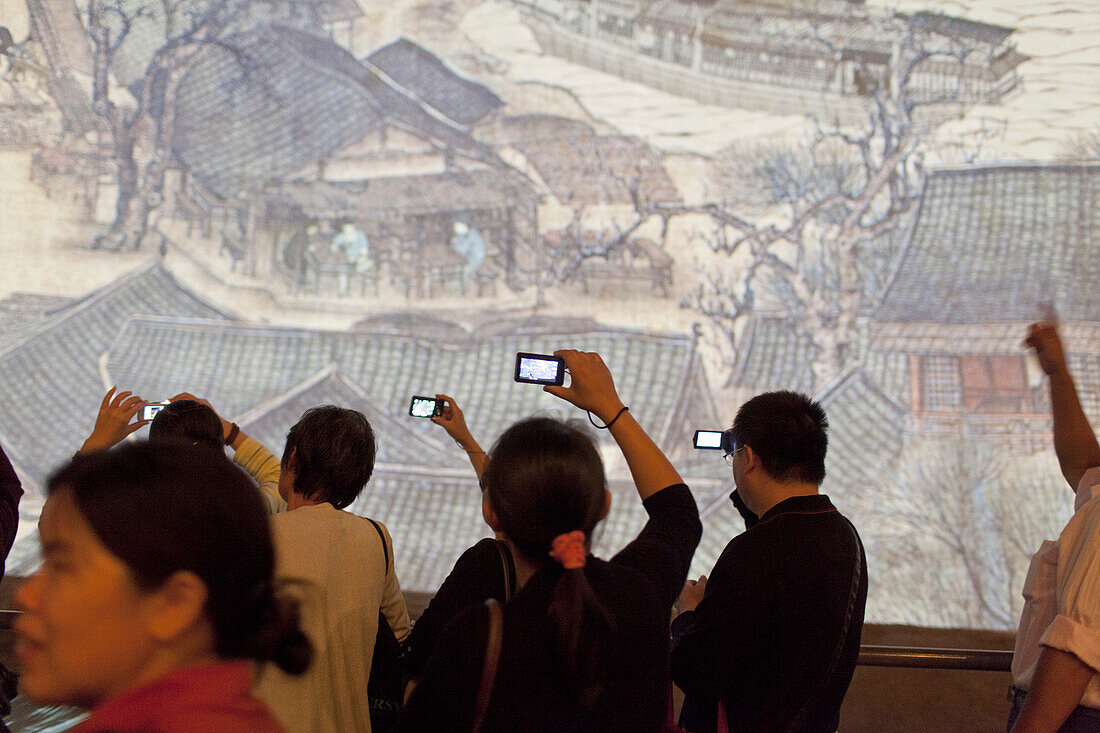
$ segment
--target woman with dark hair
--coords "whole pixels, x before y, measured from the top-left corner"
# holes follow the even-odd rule
[[[209,405],[189,396],[185,398],[176,397],[155,414],[150,425],[149,440],[154,443],[165,439],[181,441],[223,452],[226,445],[221,421],[218,415]]]
[[[263,704],[251,696],[251,662],[272,661],[288,673],[301,673],[309,666],[312,650],[299,626],[297,608],[276,595],[273,580],[274,554],[268,522],[261,500],[242,471],[209,450],[184,443],[139,443],[77,457],[50,479],[39,524],[44,560],[41,570],[17,589],[16,600],[23,613],[15,623],[22,692],[40,703],[74,705],[91,710],[91,716],[72,730],[87,733],[99,731],[263,732],[283,730]]]
[[[702,530],[695,502],[673,467],[620,401],[607,368],[598,354],[559,350],[571,377],[571,386],[543,388],[602,419],[621,449],[650,519],[636,539],[607,562],[589,554],[592,532],[611,506],[597,447],[584,431],[550,418],[530,418],[508,428],[490,451],[482,475],[484,517],[514,557],[517,591],[504,607],[498,637],[490,606],[470,606],[446,626],[401,719],[401,730],[657,731],[666,721],[669,685],[667,672],[668,622],[671,607],[682,587]],[[485,564],[485,574],[504,575],[501,562]]]

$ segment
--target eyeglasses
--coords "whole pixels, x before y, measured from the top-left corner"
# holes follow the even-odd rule
[[[728,466],[732,466],[735,454],[743,450],[745,446],[737,446],[730,451],[724,453],[723,457]]]

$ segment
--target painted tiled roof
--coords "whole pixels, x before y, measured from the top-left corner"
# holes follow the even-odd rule
[[[861,360],[861,368],[874,384],[878,385],[891,400],[910,409],[910,379],[908,369],[908,359],[905,353],[883,349],[870,348]]]
[[[521,148],[528,143],[548,140],[567,139],[592,136],[596,134],[593,127],[582,121],[556,115],[541,113],[530,113],[505,117],[490,130],[485,130],[484,134],[491,135],[496,143],[501,145],[512,144]]]
[[[734,381],[737,385],[749,387],[757,391],[783,389],[810,393],[813,389],[813,378],[812,363],[817,350],[810,338],[799,330],[793,319],[773,315],[759,314],[752,317],[741,339],[742,345],[734,371]]]
[[[728,2],[722,0],[716,3],[705,3],[685,2],[681,0],[658,0],[649,5],[640,15],[637,20],[638,24],[657,23],[684,27],[692,30],[699,24],[704,22],[710,16],[720,11]]]
[[[177,120],[173,148],[177,155],[204,184],[220,193],[281,178],[362,139],[367,132],[385,124],[397,124],[460,151],[487,159],[494,157],[459,128],[436,115],[357,60],[332,40],[280,25],[268,24],[233,38],[233,46],[242,49],[239,55],[227,49],[211,49],[184,78],[179,91]]]
[[[9,295],[0,300],[0,352],[12,343],[20,340],[35,330],[55,315],[57,311],[70,302],[71,298],[17,292]]]
[[[258,440],[276,455],[281,455],[287,431],[311,407],[330,404],[356,410],[364,414],[373,427],[377,442],[376,463],[381,464],[461,468],[469,466],[460,450],[453,450],[452,442],[439,427],[426,420],[419,420],[386,411],[346,377],[335,366],[330,366],[276,399],[262,403],[234,418],[243,431]]]
[[[310,217],[338,218],[353,215],[357,217],[388,217],[474,210],[504,210],[524,205],[532,207],[537,203],[537,198],[528,181],[513,170],[454,170],[435,175],[397,176],[350,182],[304,181],[285,182],[269,199],[278,206],[295,209]]]
[[[134,317],[123,328],[104,365],[110,377],[145,394],[174,394],[183,388],[206,397],[226,414],[238,414],[285,393],[331,364],[392,415],[406,412],[410,395],[448,393],[460,400],[471,428],[488,440],[517,419],[541,411],[573,414],[570,407],[534,386],[513,383],[514,355],[519,350],[547,353],[567,346],[601,353],[615,374],[618,388],[638,420],[660,439],[667,433],[669,418],[692,374],[694,342],[689,335],[660,335],[603,327],[582,331],[552,331],[524,334],[513,330],[477,332],[469,339],[449,343],[389,333],[337,332],[161,318]]]
[[[0,436],[13,461],[39,481],[76,449],[90,428],[107,379],[152,399],[186,390],[209,399],[222,414],[231,416],[278,454],[287,429],[307,407],[332,402],[362,410],[377,429],[380,451],[374,478],[352,509],[386,521],[393,533],[403,581],[412,590],[434,590],[461,551],[488,532],[480,517],[477,482],[464,454],[433,424],[406,416],[410,395],[446,392],[459,399],[472,428],[486,447],[513,421],[537,413],[584,420],[578,411],[534,386],[512,382],[515,351],[549,352],[564,346],[600,352],[615,373],[617,386],[635,415],[661,445],[682,440],[681,412],[695,405],[712,420],[706,390],[693,335],[657,334],[600,326],[587,319],[524,318],[500,320],[472,332],[431,322],[418,329],[397,329],[391,320],[368,319],[351,331],[336,332],[242,324],[190,294],[156,263],[66,306],[35,331],[0,354]],[[636,535],[646,518],[622,459],[606,431],[594,430],[607,463],[615,507],[596,539],[596,552],[609,557]],[[12,552],[12,573],[30,572],[38,561],[37,543],[30,537]],[[48,419],[50,431],[38,429]]]
[[[405,38],[400,38],[376,50],[365,59],[366,63],[379,69],[418,99],[457,123],[468,126],[503,106],[502,100],[486,87],[463,78],[451,70],[436,56],[424,48]]]
[[[436,337],[397,333],[384,321],[378,332],[364,331],[372,322],[360,324],[356,332],[327,332],[176,319],[135,317],[124,326],[104,365],[111,378],[146,394],[172,394],[184,388],[208,398],[223,414],[242,416],[239,422],[278,454],[287,429],[306,407],[329,401],[362,410],[374,424],[381,448],[374,478],[351,509],[386,522],[393,535],[403,586],[416,590],[435,590],[461,551],[488,532],[481,519],[477,483],[464,453],[452,445],[437,426],[407,416],[410,395],[445,392],[459,400],[470,426],[486,448],[511,422],[538,412],[577,419],[578,411],[535,387],[512,382],[514,355],[520,349],[546,353],[565,346],[601,352],[615,373],[617,386],[639,420],[659,442],[671,435],[671,416],[686,399],[685,390],[698,387],[693,338],[689,336],[664,336],[600,327],[589,321],[514,321],[470,333],[454,328],[450,342]],[[593,431],[606,447],[614,497],[613,510],[596,539],[596,551],[607,557],[632,539],[645,521],[644,511],[606,432]]]
[[[323,53],[304,54],[296,36],[307,34],[270,24],[235,39],[234,46],[242,47],[244,63],[231,49],[211,48],[186,76],[179,89],[173,150],[194,174],[214,191],[223,192],[247,186],[251,182],[278,178],[322,158],[358,140],[381,122],[385,112],[356,75],[349,74],[346,68],[359,66],[351,55],[330,40],[316,39]]]
[[[906,408],[889,397],[861,369],[853,368],[846,371],[823,390],[816,398],[825,410],[829,421],[826,475],[822,490],[833,498],[834,502],[841,502],[848,492],[866,492],[882,485],[884,477],[896,474],[898,457],[901,451],[905,426]]]
[[[526,141],[521,149],[529,162],[562,203],[631,203],[630,189],[636,177],[641,200],[651,202],[680,202],[680,196],[656,151],[638,138],[618,135],[590,135]]]
[[[70,304],[40,328],[0,352],[0,438],[13,461],[22,467],[38,483],[61,461],[71,456],[88,434],[105,390],[99,368],[99,359],[117,335],[124,321],[135,313],[226,319],[229,315],[187,291],[161,266],[155,263],[138,270]]]
[[[927,178],[911,236],[874,317],[879,322],[905,323],[918,322],[961,324],[1003,321],[1028,322],[1038,317],[1040,304],[1053,301],[1064,321],[1100,322],[1100,256],[1100,165],[1021,164],[971,167],[931,172]]]
[[[927,11],[920,11],[907,16],[912,28],[954,38],[968,38],[995,46],[999,45],[1015,31],[1011,28]]]

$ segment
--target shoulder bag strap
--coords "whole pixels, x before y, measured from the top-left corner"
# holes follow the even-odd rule
[[[491,598],[484,601],[489,613],[489,626],[484,659],[476,703],[474,724],[471,729],[472,733],[478,733],[483,725],[497,675],[502,643],[502,615],[500,603]]]
[[[842,516],[852,535],[855,545],[855,561],[849,599],[841,632],[836,649],[831,662],[812,695],[807,698],[787,728],[788,732],[799,731],[810,706],[824,690],[836,667],[840,660],[847,638],[851,620],[855,610],[860,582],[863,574],[862,551],[862,545],[857,532],[849,520]]]
[[[513,556],[508,546],[503,542],[499,540],[494,540],[501,559],[505,589],[503,601],[508,602],[511,598],[514,592],[516,574]]]
[[[366,518],[373,526],[379,535],[382,544],[384,556],[386,573],[388,574],[390,567],[389,551],[383,531],[380,525],[371,518]]]

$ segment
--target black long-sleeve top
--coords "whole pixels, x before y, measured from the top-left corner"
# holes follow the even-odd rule
[[[20,481],[9,459],[0,445],[0,553],[0,562],[6,558],[14,542],[18,527],[19,518],[18,513],[18,505],[23,492]]]
[[[672,623],[671,678],[686,694],[679,725],[691,733],[716,731],[719,698],[725,702],[730,731],[786,731],[802,709],[800,731],[836,731],[839,720],[839,710],[857,661],[868,587],[864,552],[855,530],[824,495],[793,497],[777,504],[757,520],[734,493],[732,498],[746,520],[747,530],[730,541],[715,564],[702,600],[694,611],[680,614]]]
[[[482,540],[464,552],[414,625],[405,643],[403,662],[405,673],[414,679],[421,676],[445,626],[466,608],[492,598],[502,602],[506,602],[505,563],[501,557],[499,540],[488,538]],[[515,578],[514,565],[510,565],[510,583],[514,588]],[[502,549],[511,555],[506,546]]]
[[[702,531],[694,499],[685,484],[676,484],[654,494],[643,502],[650,518],[638,537],[608,562],[590,556],[584,569],[588,582],[613,619],[614,627],[606,642],[605,652],[609,661],[606,694],[595,710],[585,711],[557,681],[554,633],[546,616],[554,586],[563,571],[555,562],[539,570],[503,609],[503,640],[499,667],[483,731],[657,731],[665,719],[668,696],[667,658],[669,609],[682,588],[692,556]],[[435,731],[468,730],[472,723],[488,632],[488,612],[476,604],[462,612],[445,628],[417,689],[403,712],[398,727],[401,731]],[[502,575],[500,559],[486,554],[486,571]]]

